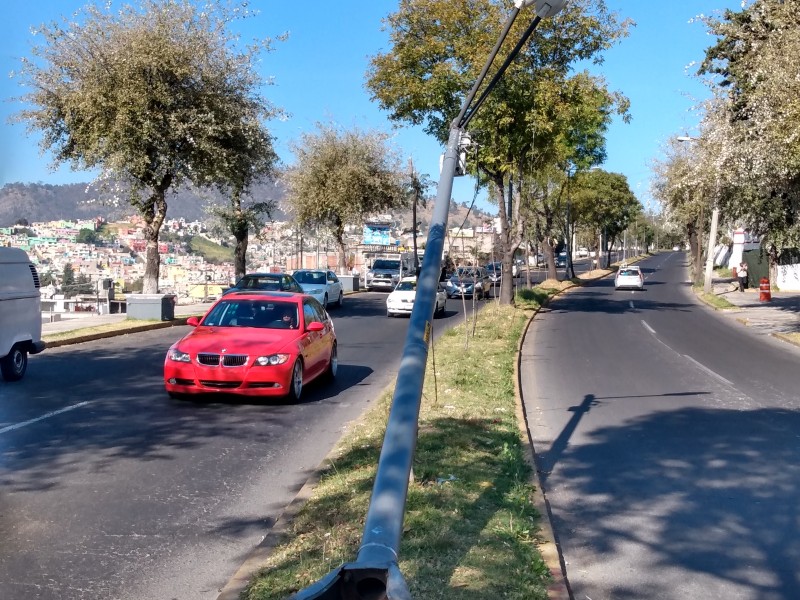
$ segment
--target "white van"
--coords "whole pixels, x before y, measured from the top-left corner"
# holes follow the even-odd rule
[[[16,381],[22,378],[27,368],[29,354],[36,354],[45,349],[45,343],[41,340],[42,320],[41,311],[40,280],[37,271],[25,251],[17,248],[0,247],[0,372],[6,381]]]

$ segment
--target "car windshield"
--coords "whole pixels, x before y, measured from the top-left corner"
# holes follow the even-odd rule
[[[324,285],[326,282],[326,276],[323,272],[305,271],[299,271],[294,273],[295,279],[301,284],[307,284]]]
[[[402,281],[397,285],[396,290],[401,291],[412,291],[416,289],[416,281]]]
[[[400,261],[398,260],[377,259],[373,264],[372,269],[400,270]]]
[[[477,273],[475,269],[469,268],[458,268],[457,272],[456,272],[455,276],[459,278],[472,278],[476,277]]]
[[[224,300],[215,305],[202,321],[202,326],[225,327],[244,327],[274,329],[292,329],[297,327],[298,319],[298,312],[296,303],[265,300],[250,300]]]

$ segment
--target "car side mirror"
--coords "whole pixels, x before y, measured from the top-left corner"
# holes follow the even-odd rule
[[[193,316],[192,316],[187,319],[186,324],[194,327],[198,326],[199,322],[199,317]]]
[[[310,332],[316,332],[324,330],[324,326],[323,323],[317,321],[313,321],[307,325],[306,330]]]

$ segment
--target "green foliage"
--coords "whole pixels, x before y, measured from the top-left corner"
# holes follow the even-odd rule
[[[377,212],[406,206],[408,198],[404,184],[404,177],[395,151],[388,146],[388,134],[375,131],[363,132],[357,129],[341,130],[334,126],[319,123],[317,133],[305,133],[299,142],[292,145],[297,162],[286,171],[287,198],[299,226],[319,226],[329,229],[340,246],[340,260],[345,261],[344,242],[344,226],[350,224],[361,224],[366,217]]]
[[[624,175],[598,169],[575,174],[570,183],[570,193],[572,209],[571,217],[575,222],[590,226],[595,232],[605,232],[610,239],[617,237],[642,213],[642,206],[629,187],[627,179]]]
[[[622,95],[608,90],[604,81],[585,72],[573,73],[577,62],[602,60],[602,52],[626,35],[629,22],[620,22],[601,1],[577,0],[569,3],[556,18],[542,20],[538,29],[477,112],[469,127],[477,150],[471,150],[467,168],[484,185],[491,185],[490,196],[498,206],[501,224],[500,253],[508,267],[527,230],[538,229],[540,239],[555,235],[558,198],[548,193],[552,186],[547,175],[573,165],[585,168],[605,158],[605,131],[615,113],[627,118],[628,102]],[[451,123],[491,52],[509,13],[509,3],[498,0],[479,0],[460,4],[457,11],[448,0],[404,0],[388,19],[392,49],[372,58],[366,85],[383,109],[388,111],[392,120],[422,126],[444,144],[448,138]],[[524,17],[517,20],[498,56],[507,56],[529,22]],[[504,194],[512,177],[539,186]],[[512,286],[504,283],[501,287],[501,303],[512,303]]]
[[[278,112],[259,94],[263,82],[253,67],[261,51],[270,49],[271,40],[265,39],[237,52],[238,38],[227,30],[232,21],[250,15],[247,5],[214,0],[200,4],[184,0],[140,0],[138,6],[125,5],[114,14],[109,6],[87,5],[78,16],[40,27],[41,44],[32,48],[33,58],[24,58],[20,77],[32,91],[22,98],[28,106],[16,116],[32,130],[42,133],[42,149],[52,151],[55,163],[67,162],[77,169],[100,168],[110,184],[123,183],[131,204],[143,214],[148,247],[145,280],[145,291],[156,291],[159,264],[157,250],[158,234],[166,214],[166,191],[187,182],[201,187],[211,185],[243,191],[255,177],[269,173],[275,160],[270,136],[261,123]]]
[[[75,278],[74,269],[71,263],[66,263],[63,268],[62,275],[62,285],[65,289],[71,286],[75,283]]]
[[[94,244],[99,241],[100,237],[94,230],[84,228],[81,229],[76,237],[76,242],[79,243],[90,244]]]
[[[191,253],[203,256],[205,260],[211,263],[215,263],[230,262],[233,258],[233,254],[232,250],[215,243],[202,236],[192,236],[188,242],[188,248]]]

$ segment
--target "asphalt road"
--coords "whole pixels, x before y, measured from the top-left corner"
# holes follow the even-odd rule
[[[796,505],[800,490],[800,352],[793,346],[753,334],[698,304],[688,286],[684,253],[664,253],[641,262],[646,278],[645,292],[615,291],[610,277],[562,296],[536,318],[524,342],[521,367],[522,389],[539,470],[571,591],[575,599],[683,600],[687,599],[764,600],[800,598],[800,522]]]
[[[47,350],[30,362],[25,379],[13,385],[0,383],[0,597],[4,600],[212,600],[338,440],[347,424],[358,416],[394,381],[409,319],[385,317],[385,293],[365,293],[347,297],[342,309],[331,309],[339,341],[339,376],[332,386],[309,385],[299,406],[273,401],[232,400],[208,402],[170,400],[163,390],[163,360],[167,347],[189,329],[185,326],[157,330]],[[460,319],[461,302],[449,300],[446,318],[434,320],[434,336]]]

